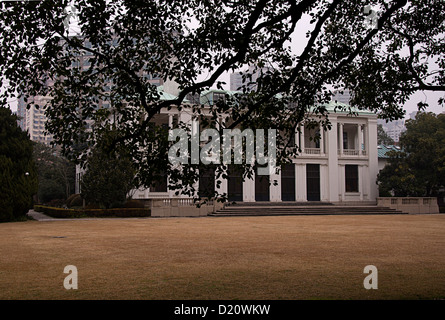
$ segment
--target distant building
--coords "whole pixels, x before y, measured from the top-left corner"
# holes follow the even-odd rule
[[[398,143],[401,135],[406,129],[405,124],[405,120],[397,120],[389,122],[387,122],[383,119],[379,119],[377,124],[381,124],[384,130],[387,134],[388,136],[392,138],[395,143]]]
[[[414,111],[410,113],[409,116],[411,120],[415,120],[416,116],[418,112],[419,111]]]
[[[48,144],[52,142],[53,138],[52,136],[46,133],[45,124],[47,120],[44,109],[46,104],[52,98],[49,96],[37,96],[27,97],[27,102],[24,101],[24,97],[23,96],[18,99],[17,108],[17,115],[19,116],[18,125],[25,131],[29,132],[31,140]],[[158,87],[160,86],[164,86],[165,90],[174,94],[177,94],[178,90],[178,84],[172,81],[165,81],[156,75],[148,74],[142,74],[149,83]],[[92,54],[85,50],[83,54],[78,56],[76,60],[71,62],[71,68],[77,68],[83,70],[87,70],[90,66]],[[103,108],[110,108],[110,102],[104,99],[98,99],[98,105]],[[104,85],[104,92],[110,92],[113,83],[109,82]],[[87,48],[91,48],[91,42],[84,40],[84,46]],[[47,86],[53,86],[52,82],[48,80]],[[26,108],[29,103],[31,105],[29,109]]]
[[[332,101],[340,103],[348,104],[349,106],[351,97],[349,90],[343,90],[343,92],[340,92],[340,90],[337,91],[336,90],[332,98]]]
[[[253,66],[249,66],[248,70],[237,72],[230,74],[230,91],[240,91],[243,86],[247,86],[248,90],[252,91],[256,89],[256,83],[257,79],[261,76],[262,73],[268,70],[268,68],[258,68],[255,72],[255,67]],[[248,73],[252,74],[252,78],[251,79],[249,78],[245,80],[243,79],[243,75],[248,74]]]
[[[386,146],[388,145],[379,145],[377,146],[378,154],[378,169],[379,171],[383,169],[387,163],[389,157],[388,153],[391,151],[401,151],[400,147],[398,146],[392,145]]]
[[[28,131],[31,140],[34,141],[43,143],[48,145],[53,141],[52,135],[47,134],[45,128],[45,124],[47,119],[45,115],[44,107],[49,99],[49,97],[39,96],[30,97],[27,102],[25,102],[23,96],[18,99],[17,106],[17,116],[19,117],[18,124],[23,131]],[[28,103],[31,103],[31,107],[28,109],[26,108]]]

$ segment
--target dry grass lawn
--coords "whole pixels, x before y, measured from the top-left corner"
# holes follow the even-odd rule
[[[33,221],[0,224],[0,299],[247,299],[295,300],[300,299],[445,299],[445,215],[397,215],[373,216],[304,216],[215,218],[117,219],[39,222]],[[363,286],[364,275],[363,270],[366,265],[375,265],[378,269],[378,290],[366,290]],[[65,265],[75,265],[78,270],[78,290],[66,290],[62,283],[67,275],[63,273]]]

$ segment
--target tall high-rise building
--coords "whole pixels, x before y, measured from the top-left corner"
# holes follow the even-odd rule
[[[337,91],[334,94],[332,98],[332,101],[340,103],[348,104],[349,106],[351,97],[349,90],[345,89],[347,90],[343,90],[343,92]]]
[[[396,144],[399,142],[400,137],[405,130],[406,132],[405,122],[406,121],[402,119],[400,120],[396,120],[388,122],[382,119],[378,119],[378,124],[381,124],[384,130],[388,135],[388,136],[392,138]]]
[[[17,115],[19,116],[18,125],[25,131],[29,132],[31,140],[49,144],[53,139],[52,135],[46,134],[45,125],[47,118],[45,115],[44,107],[51,97],[47,96],[33,96],[27,98],[27,102],[24,101],[24,97],[19,97],[17,105]],[[166,92],[174,94],[178,94],[178,85],[173,81],[165,81],[158,76],[150,74],[144,74],[144,72],[140,72],[139,75],[144,77],[151,84],[157,86],[163,86]],[[93,57],[88,51],[84,51],[82,55],[77,56],[77,59],[72,61],[71,68],[77,68],[81,70],[86,70],[91,67],[90,61]],[[103,108],[110,108],[110,102],[104,98],[100,98],[98,101],[98,105]],[[104,93],[110,92],[112,84],[111,83],[106,83],[103,89]],[[85,39],[83,44],[87,48],[91,48],[91,42]],[[51,81],[47,81],[47,86],[52,86]],[[28,104],[32,106],[28,109],[26,108]]]
[[[251,91],[255,90],[256,88],[256,82],[262,73],[268,70],[268,68],[257,68],[257,70],[256,71],[254,66],[249,66],[247,70],[243,71],[237,72],[230,74],[230,91],[238,91],[243,90],[240,88],[244,85],[247,85],[247,88]],[[247,74],[248,73],[252,74],[252,79],[248,78],[245,82],[243,76],[243,74]]]
[[[50,144],[53,139],[51,135],[46,133],[45,126],[47,119],[43,108],[47,102],[51,98],[42,96],[36,96],[28,98],[28,102],[25,102],[23,97],[19,97],[17,104],[17,114],[19,118],[18,123],[21,129],[28,132],[32,141],[40,142],[46,144]],[[28,103],[31,103],[31,106],[28,110],[26,107]]]

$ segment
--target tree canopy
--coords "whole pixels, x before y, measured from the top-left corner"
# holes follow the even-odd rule
[[[277,137],[278,163],[298,152],[298,148],[287,148],[289,140],[312,107],[311,116],[318,117],[325,130],[331,126],[324,104],[330,101],[333,91],[345,89],[351,92],[351,104],[359,109],[368,109],[391,121],[404,115],[403,105],[415,91],[444,91],[445,87],[445,22],[445,3],[441,0],[377,0],[371,12],[364,10],[369,1],[324,0],[307,0],[211,1],[189,0],[169,1],[43,0],[39,1],[5,2],[0,3],[0,70],[11,87],[0,95],[3,103],[17,92],[27,97],[35,95],[50,96],[45,110],[49,120],[47,128],[66,154],[80,161],[87,159],[85,150],[99,142],[109,149],[122,148],[128,151],[139,168],[138,177],[142,185],[151,185],[155,172],[162,172],[169,176],[171,188],[176,183],[179,189],[187,183],[186,194],[194,194],[193,182],[197,179],[197,167],[174,168],[166,159],[169,144],[162,130],[149,130],[149,123],[162,108],[180,107],[188,94],[197,94],[213,86],[221,88],[220,76],[225,72],[236,71],[250,65],[255,69],[244,73],[246,82],[232,98],[209,107],[214,122],[219,124],[218,128],[277,128],[282,134]],[[178,84],[177,98],[169,101],[162,100],[156,87],[148,81],[150,77],[158,77]],[[293,50],[292,35],[306,33],[306,40]],[[253,92],[249,85],[253,72],[261,70]],[[67,32],[66,26],[75,20],[77,34]],[[78,68],[78,61],[88,58],[87,68]],[[101,107],[99,100],[108,100],[109,108]],[[221,121],[219,114],[226,114],[232,121]],[[194,110],[199,116],[202,106],[196,103]],[[110,140],[108,132],[117,132]]]
[[[81,187],[81,192],[82,198],[86,200],[87,204],[101,206],[106,208],[110,208],[114,206],[121,206],[126,202],[128,193],[136,187],[134,180],[135,178],[135,172],[132,162],[128,156],[124,155],[111,155],[106,153],[99,149],[94,149],[88,161],[87,170],[82,178]]]
[[[75,165],[59,154],[58,150],[45,145],[44,143],[35,142],[33,149],[33,157],[37,168],[39,183],[37,195],[40,203],[48,203],[52,200],[65,200],[74,192],[75,176]]]
[[[389,162],[379,174],[378,180],[380,184],[380,190],[386,195],[392,192],[396,196],[437,196],[443,187],[445,187],[445,114],[441,114],[437,115],[430,112],[418,112],[415,119],[406,120],[406,131],[400,136],[400,146],[402,151],[398,152],[393,152],[390,156]]]
[[[9,108],[0,107],[0,205],[0,221],[9,221],[23,219],[33,203],[32,197],[37,191],[37,175],[32,157],[32,150],[33,146],[28,134],[20,129],[17,124],[17,117],[13,114]]]

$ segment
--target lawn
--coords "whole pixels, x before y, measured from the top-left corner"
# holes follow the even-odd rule
[[[304,216],[271,217],[106,219],[66,221],[31,221],[0,224],[0,299],[243,299],[428,299],[445,298],[445,215]],[[366,290],[362,284],[366,276],[362,271],[369,264],[378,268],[378,290]],[[78,271],[78,290],[66,290],[63,285],[66,275],[63,271],[66,265],[75,265]]]

